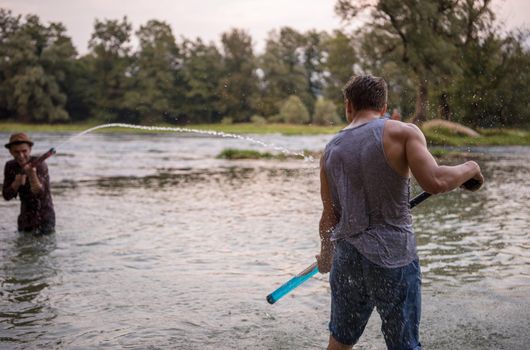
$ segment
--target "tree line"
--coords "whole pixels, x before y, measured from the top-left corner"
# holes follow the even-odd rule
[[[343,114],[342,85],[354,74],[369,73],[385,77],[389,85],[389,107],[398,109],[403,116],[419,124],[428,119],[440,118],[462,122],[470,126],[493,127],[506,126],[525,127],[530,124],[530,69],[529,32],[523,30],[507,33],[497,24],[489,0],[368,1],[338,0],[334,9],[346,24],[360,18],[370,18],[362,28],[347,32],[343,30],[301,32],[287,26],[271,31],[266,40],[264,53],[254,52],[252,38],[245,30],[235,28],[221,34],[220,45],[200,39],[176,38],[169,23],[152,19],[135,31],[127,18],[95,20],[87,55],[78,54],[63,24],[55,22],[44,23],[35,15],[21,16],[0,8],[0,119],[31,123],[49,123],[90,121],[144,123],[168,123],[271,122],[329,124],[339,123]],[[134,50],[131,41],[135,35],[138,45]]]

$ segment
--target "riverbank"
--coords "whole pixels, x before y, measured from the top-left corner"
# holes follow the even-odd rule
[[[493,146],[530,145],[530,131],[514,129],[478,129],[480,136],[476,137],[464,136],[450,133],[444,130],[423,130],[429,145],[438,146],[452,146],[456,147],[469,146]]]
[[[441,128],[424,130],[429,145],[444,146],[485,146],[530,145],[530,131],[517,129],[478,129],[480,136],[476,137],[465,136],[453,133],[449,130]],[[240,123],[238,124],[208,124],[186,125],[158,124],[156,126],[162,127],[204,130],[236,134],[259,134],[306,135],[333,134],[339,131],[345,125],[331,126],[301,125],[289,124],[266,124]],[[11,123],[0,123],[0,132],[11,132],[22,131],[30,133],[35,132],[81,132],[97,125],[96,123],[66,124],[33,124]],[[129,133],[159,133],[164,131],[131,129],[118,127],[100,129],[96,132]]]

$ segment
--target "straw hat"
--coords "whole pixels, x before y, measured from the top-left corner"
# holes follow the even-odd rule
[[[10,136],[9,143],[5,144],[6,149],[10,149],[11,146],[25,143],[29,145],[30,147],[34,144],[28,136],[24,133],[15,133]]]

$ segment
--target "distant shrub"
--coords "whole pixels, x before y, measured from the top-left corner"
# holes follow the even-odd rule
[[[227,124],[225,125],[233,124],[233,118],[229,117],[224,117],[223,119],[222,117],[221,124]]]
[[[308,110],[299,97],[295,95],[291,95],[282,105],[279,113],[280,121],[285,123],[300,124],[310,123],[310,116]]]
[[[268,122],[271,123],[282,123],[284,122],[282,118],[279,114],[275,114],[277,115],[274,115],[267,117]]]
[[[216,158],[235,160],[240,159],[269,159],[274,158],[274,155],[268,152],[261,152],[253,150],[244,150],[240,149],[226,148],[228,149],[223,149],[221,153]]]
[[[253,124],[262,125],[267,123],[267,121],[263,116],[257,115],[253,115],[250,119],[250,120]]]
[[[343,122],[337,113],[336,105],[331,101],[323,98],[319,98],[315,104],[315,108],[312,123],[318,125],[334,125]]]

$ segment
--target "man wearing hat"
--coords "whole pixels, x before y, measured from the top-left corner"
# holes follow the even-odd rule
[[[33,143],[29,137],[24,133],[15,133],[10,136],[9,143],[4,144],[14,159],[6,162],[4,170],[3,195],[4,199],[8,201],[18,196],[21,202],[21,210],[18,220],[18,230],[22,232],[29,232],[37,235],[53,233],[55,228],[55,214],[50,189],[50,183],[47,165],[43,162],[36,164],[30,163],[38,158],[31,156]]]

